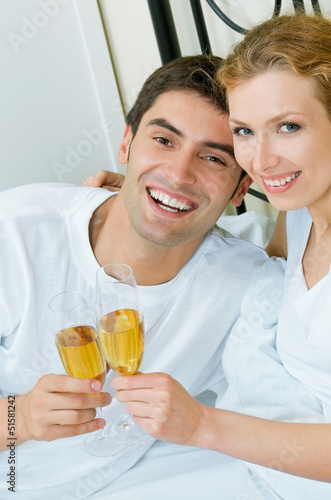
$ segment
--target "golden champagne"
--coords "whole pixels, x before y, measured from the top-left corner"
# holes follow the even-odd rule
[[[93,327],[87,326],[78,326],[61,330],[56,336],[56,342],[63,365],[68,375],[79,378],[94,378],[99,380],[103,384],[106,377],[106,364],[101,351],[96,331]]]
[[[109,313],[101,318],[98,325],[100,343],[105,357],[112,369],[117,373],[123,375],[132,375],[138,370],[141,363],[144,349],[144,327],[139,314],[136,310],[130,309],[121,309],[116,311]]]

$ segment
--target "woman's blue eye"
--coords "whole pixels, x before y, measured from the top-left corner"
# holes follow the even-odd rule
[[[298,124],[290,122],[286,122],[288,123],[283,123],[280,128],[280,132],[290,133],[295,131],[301,128]]]
[[[238,127],[234,129],[233,129],[232,133],[234,134],[232,135],[243,136],[253,135],[253,131],[251,129],[244,127]]]

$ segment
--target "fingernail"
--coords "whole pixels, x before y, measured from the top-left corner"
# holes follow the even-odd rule
[[[97,426],[98,424],[98,428],[102,428],[105,427],[106,423],[106,421],[102,419],[100,421],[99,419]]]
[[[102,386],[101,382],[97,381],[93,381],[91,386],[94,391],[97,392],[101,391],[102,387]]]
[[[111,386],[114,388],[116,388],[117,383],[117,379],[121,378],[119,377],[114,377],[111,382]]]

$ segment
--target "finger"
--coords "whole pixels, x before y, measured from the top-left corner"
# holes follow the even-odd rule
[[[101,187],[106,183],[108,176],[109,172],[105,170],[100,170],[94,175],[93,182],[93,186],[97,187]]]
[[[124,176],[119,173],[102,170],[96,173],[95,180],[98,181],[103,186],[105,185],[114,187],[119,188],[121,188],[123,184],[124,180]]]
[[[105,187],[107,186],[116,188],[120,188],[123,184],[124,176],[121,174],[104,170],[100,170],[93,176],[91,176],[84,182],[88,182],[90,186],[99,187]]]
[[[97,393],[102,390],[102,386],[101,382],[95,379],[83,379],[67,376],[69,375],[59,375],[49,374],[51,375],[46,375],[40,379],[37,384],[39,388],[47,392],[60,392],[83,393]]]
[[[152,418],[145,417],[141,417],[133,415],[132,418],[135,424],[142,428],[146,432],[152,437],[161,440],[167,441],[170,439],[167,439],[168,435],[167,428],[156,420]],[[170,441],[171,443],[171,438]]]
[[[104,170],[100,170],[94,175],[89,177],[84,181],[82,185],[86,187],[86,186],[93,187],[104,187],[112,191],[118,191],[122,187],[124,180],[125,176],[119,173]]]
[[[89,176],[82,184],[82,186],[87,187],[97,187],[99,186],[94,186],[94,182],[95,176]]]
[[[101,187],[107,182],[108,176],[110,179],[110,184],[112,184],[112,179],[115,184],[114,183],[115,186],[117,181],[118,182],[116,178],[116,174],[114,174],[114,180],[112,174],[113,173],[104,170],[100,170],[94,175],[90,176],[86,179],[82,185],[84,186],[97,187]]]
[[[68,410],[67,409],[61,410],[56,409],[50,412],[49,415],[48,425],[79,425],[94,420],[96,415],[96,411],[93,407],[93,409]]]
[[[162,439],[161,433],[159,431],[158,427],[152,419],[147,417],[138,417],[133,415],[132,418],[135,424],[142,428],[143,430],[149,434],[154,438],[158,438]]]
[[[50,409],[59,410],[77,410],[88,409],[107,406],[111,403],[111,394],[104,392],[95,394],[67,393],[51,393],[51,396],[48,397],[47,404],[46,401],[44,405]]]
[[[105,419],[95,419],[88,422],[80,424],[74,425],[55,425],[48,429],[44,431],[44,436],[39,438],[41,440],[51,441],[57,439],[76,436],[93,432],[100,429],[106,425]]]
[[[157,387],[162,387],[165,383],[168,378],[171,379],[171,377],[165,374],[161,373],[150,373],[146,374],[142,373],[136,373],[135,375],[114,377],[112,380],[111,384],[113,388],[118,390],[127,389],[149,388],[150,389]]]
[[[120,188],[105,184],[101,187],[104,189],[108,190],[112,192],[119,192],[120,190]]]
[[[116,394],[116,399],[120,402],[124,403],[129,402],[141,402],[146,404],[150,404],[162,406],[168,406],[170,398],[168,394],[161,391],[157,391],[153,389],[133,389],[131,390],[118,390]]]
[[[95,187],[101,187],[107,182],[108,176],[110,179],[110,184],[112,184],[112,179],[115,184],[114,183],[115,186],[118,181],[116,177],[116,174],[112,175],[112,173],[104,170],[100,170],[94,175],[90,176],[84,181],[82,185],[86,187],[86,186]]]
[[[146,418],[154,418],[157,416],[157,412],[156,408],[152,405],[146,403],[138,402],[130,402],[126,404],[126,409],[129,414],[135,417]]]

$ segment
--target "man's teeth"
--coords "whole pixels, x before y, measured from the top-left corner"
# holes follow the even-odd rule
[[[297,172],[299,173],[294,174],[291,176],[273,181],[265,179],[264,180],[265,184],[272,187],[276,187],[285,185],[285,184],[290,182],[302,172]]]
[[[189,210],[192,208],[191,204],[179,201],[175,198],[171,198],[169,195],[157,190],[149,189],[149,193],[153,199],[157,202],[159,201],[158,205],[165,210],[172,212],[185,211]]]

